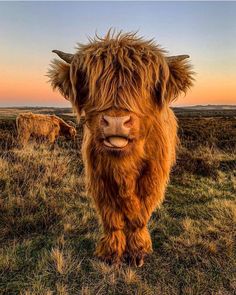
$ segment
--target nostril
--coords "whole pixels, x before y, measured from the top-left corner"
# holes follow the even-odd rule
[[[123,120],[123,125],[126,127],[130,127],[132,124],[132,120],[131,116],[127,116],[129,117],[125,118],[124,122]]]
[[[104,115],[101,120],[101,124],[104,126],[108,126],[109,124],[109,122],[105,117]]]

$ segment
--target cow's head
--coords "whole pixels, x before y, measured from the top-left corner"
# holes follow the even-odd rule
[[[145,41],[134,34],[119,34],[115,36],[109,33],[103,38],[96,38],[87,45],[80,45],[76,54],[69,54],[56,50],[52,50],[64,61],[54,60],[49,71],[50,80],[53,87],[59,89],[63,96],[70,101],[75,108],[79,118],[82,111],[85,113],[85,121],[91,132],[96,149],[102,152],[110,152],[114,154],[125,154],[130,152],[138,145],[144,142],[153,121],[165,107],[169,105],[181,92],[185,93],[192,84],[192,71],[186,60],[189,56],[185,55],[167,57],[164,51],[151,41]]]

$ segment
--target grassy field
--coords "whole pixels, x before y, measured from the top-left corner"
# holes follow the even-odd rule
[[[125,265],[118,269],[107,265],[94,258],[93,253],[97,241],[101,234],[99,224],[91,200],[85,195],[83,181],[83,168],[80,152],[82,130],[81,126],[77,126],[79,135],[75,144],[60,137],[54,149],[46,144],[39,145],[33,141],[22,150],[17,147],[14,117],[20,109],[1,109],[0,114],[0,294],[49,295],[54,294],[67,295],[112,294],[167,295],[184,294],[188,295],[207,294],[223,295],[236,294],[236,135],[236,111],[209,112],[176,110],[180,127],[179,133],[182,144],[179,150],[177,164],[173,170],[163,206],[160,210],[155,211],[149,223],[153,244],[154,252],[147,258],[143,267],[139,269],[131,268]],[[55,112],[66,120],[75,121],[68,109],[53,109],[33,109],[34,112],[47,113]]]

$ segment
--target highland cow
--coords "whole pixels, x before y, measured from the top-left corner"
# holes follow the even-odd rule
[[[78,119],[83,111],[85,118],[82,152],[85,169],[87,191],[94,201],[103,226],[103,236],[97,246],[96,253],[98,257],[109,263],[118,263],[124,260],[136,266],[142,266],[145,255],[152,251],[152,244],[147,224],[154,209],[160,206],[163,200],[171,168],[175,161],[177,138],[177,122],[174,114],[170,108],[170,104],[181,92],[185,93],[192,84],[193,79],[191,67],[186,60],[189,56],[185,55],[168,57],[162,49],[152,41],[146,41],[135,34],[129,33],[120,33],[116,35],[109,32],[104,38],[96,37],[86,45],[79,45],[77,52],[73,55],[56,50],[52,50],[64,61],[55,59],[52,63],[49,72],[50,80],[53,88],[59,89],[63,96],[71,102],[77,113]]]
[[[76,133],[76,129],[68,124],[60,118],[54,115],[47,115],[28,113],[20,113],[16,119],[16,123],[18,135],[18,139],[20,144],[25,145],[28,141],[31,136],[38,137],[42,137],[47,138],[49,142],[53,144],[59,135],[67,137],[65,138],[70,138],[75,139]]]

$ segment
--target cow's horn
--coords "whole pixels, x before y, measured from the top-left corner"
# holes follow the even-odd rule
[[[171,56],[167,57],[167,62],[176,61],[180,61],[186,59],[190,57],[189,55],[178,55],[176,56]]]
[[[59,57],[65,61],[70,64],[72,62],[74,55],[69,53],[67,53],[57,50],[52,50],[52,52],[56,53]]]

